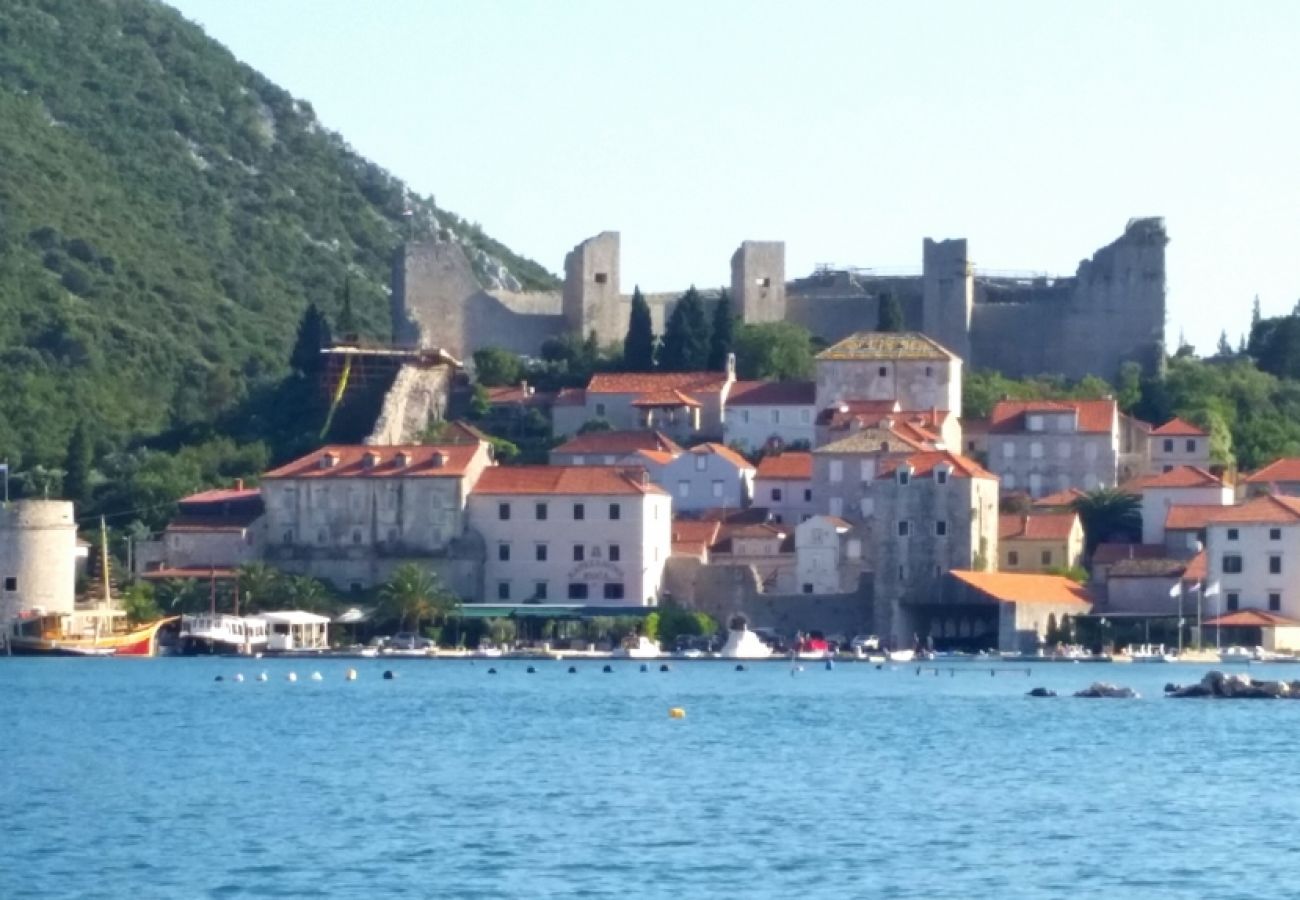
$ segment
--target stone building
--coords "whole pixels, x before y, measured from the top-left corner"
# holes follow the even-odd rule
[[[656,373],[599,373],[592,376],[586,388],[562,394],[553,407],[553,430],[556,435],[575,435],[585,423],[595,420],[607,422],[614,430],[658,430],[683,443],[698,440],[720,439],[723,435],[723,413],[734,378],[734,357],[725,372]]]
[[[1121,236],[1080,263],[1073,275],[983,270],[976,266],[966,240],[922,240],[920,271],[900,273],[869,269],[821,267],[808,276],[786,281],[784,243],[777,241],[744,241],[731,258],[728,282],[737,313],[747,322],[794,321],[828,344],[877,323],[881,301],[890,296],[899,302],[907,327],[932,338],[976,368],[996,370],[1013,377],[1055,372],[1076,379],[1091,374],[1114,380],[1123,362],[1134,361],[1153,371],[1161,358],[1165,312],[1165,247],[1168,241],[1162,218],[1130,219]],[[464,359],[483,346],[498,346],[535,356],[545,338],[562,333],[595,333],[603,344],[623,339],[630,314],[630,294],[622,292],[621,235],[609,230],[578,244],[565,258],[562,290],[521,292],[508,276],[479,274],[457,242],[432,242],[406,245],[395,260],[393,282],[395,336],[399,343],[424,338]],[[682,291],[645,295],[658,334]],[[707,303],[716,302],[719,290],[701,291]]]
[[[1123,485],[1121,489],[1141,497],[1142,539],[1143,544],[1165,544],[1165,525],[1172,508],[1188,506],[1231,506],[1235,501],[1235,488],[1217,475],[1202,468],[1186,465],[1179,465],[1154,474],[1131,480]]]
[[[471,489],[491,463],[489,444],[477,443],[392,446],[329,445],[264,475],[261,484],[265,513],[264,559],[279,568],[328,580],[340,589],[365,588],[383,582],[397,565],[414,560],[437,569],[449,587],[464,597],[479,594],[476,551],[460,541],[464,526],[464,510]]]
[[[1300,458],[1293,457],[1278,459],[1250,474],[1243,480],[1246,493],[1251,496],[1272,493],[1283,494],[1289,496],[1300,496]]]
[[[240,566],[261,559],[264,534],[263,504],[260,488],[244,488],[241,480],[233,488],[208,490],[182,498],[178,503],[178,514],[170,520],[158,540],[135,542],[134,562],[136,573],[153,578],[205,578],[215,570],[226,576]]]
[[[796,559],[796,582],[798,590],[805,594],[829,594],[853,592],[857,590],[862,576],[867,570],[864,542],[869,537],[865,528],[831,516],[812,516],[795,527]]]
[[[1175,418],[1151,431],[1149,456],[1151,473],[1166,472],[1178,466],[1190,466],[1206,469],[1212,467],[1208,433],[1180,418]]]
[[[988,438],[988,467],[999,477],[1004,492],[1023,491],[1035,498],[1072,488],[1087,490],[1116,487],[1120,472],[1120,416],[1114,399],[1056,401],[1003,401],[996,404],[991,414]]]
[[[712,508],[739,509],[749,505],[752,494],[755,467],[744,458],[729,448],[720,444],[707,442],[695,446],[662,465],[647,467],[652,481],[658,484],[671,494],[674,513],[699,511]]]
[[[39,610],[51,615],[72,613],[75,605],[76,562],[78,553],[76,527],[73,504],[64,500],[17,500],[0,508],[0,626],[22,613]]]
[[[816,405],[814,384],[810,382],[783,382],[737,381],[729,392],[724,413],[724,443],[750,453],[766,447],[812,446],[815,436]]]
[[[472,490],[468,510],[469,523],[486,547],[484,602],[565,602],[596,606],[652,606],[658,603],[664,566],[671,553],[671,499],[663,489],[649,482],[644,470],[603,467],[524,466],[487,469]]]
[[[878,494],[876,480],[885,462],[892,457],[905,457],[913,453],[938,449],[934,444],[914,439],[910,433],[901,431],[892,421],[885,419],[877,426],[856,431],[847,436],[818,448],[812,452],[812,494],[819,512],[850,520],[867,519],[875,513],[875,500]]]
[[[953,571],[946,576],[936,594],[936,602],[916,612],[916,626],[936,649],[969,651],[995,649],[1007,652],[1033,653],[1041,649],[1053,624],[1065,618],[1089,614],[1093,600],[1087,591],[1067,578],[1051,575],[971,571]]]
[[[784,453],[762,457],[755,474],[753,495],[755,504],[768,509],[774,522],[796,525],[818,512],[813,493],[813,462],[811,453],[788,451]]]

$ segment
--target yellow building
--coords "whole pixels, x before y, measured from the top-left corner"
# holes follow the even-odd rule
[[[1064,512],[1035,512],[1027,514],[1004,515],[1000,517],[999,552],[999,567],[1001,571],[1036,573],[1057,569],[1081,566],[1084,549],[1084,533],[1080,519],[1074,511]]]

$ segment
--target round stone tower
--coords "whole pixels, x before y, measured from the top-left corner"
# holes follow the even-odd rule
[[[24,610],[39,608],[51,614],[72,612],[74,608],[75,587],[76,533],[73,502],[41,500],[20,500],[0,509],[0,618],[6,618]]]

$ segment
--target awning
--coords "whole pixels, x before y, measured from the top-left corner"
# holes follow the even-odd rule
[[[645,616],[655,611],[656,607],[628,606],[594,606],[582,604],[463,604],[458,613],[459,617],[471,619],[498,618],[576,618]]]

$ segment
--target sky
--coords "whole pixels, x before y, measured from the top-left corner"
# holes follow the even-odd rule
[[[1265,315],[1288,313],[1300,297],[1300,2],[1116,2],[845,2],[500,0],[173,0],[173,5],[248,64],[314,107],[320,120],[363,154],[512,248],[557,273],[574,244],[605,229],[622,232],[622,287],[662,291],[727,283],[730,255],[743,239],[786,241],[788,278],[806,274],[819,264],[920,269],[922,238],[966,237],[977,267],[1065,273],[1120,234],[1130,217],[1164,216],[1168,231],[1168,342],[1182,334],[1203,353],[1211,353],[1223,328],[1233,343],[1248,329],[1252,299],[1258,294]]]

